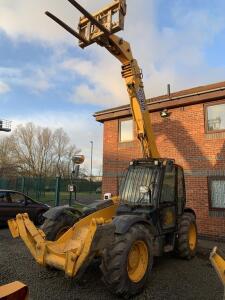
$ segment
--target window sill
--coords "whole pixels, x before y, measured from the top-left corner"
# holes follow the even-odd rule
[[[134,140],[130,141],[119,142],[118,145],[119,148],[134,147]]]
[[[209,216],[212,217],[225,217],[225,209],[221,208],[219,208],[217,209],[209,210]]]
[[[224,139],[225,137],[225,131],[219,131],[221,132],[216,131],[218,132],[211,132],[205,133],[206,140],[207,139],[211,140],[214,139]]]

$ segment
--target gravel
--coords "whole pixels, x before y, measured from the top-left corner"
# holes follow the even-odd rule
[[[46,268],[38,265],[33,259],[21,240],[12,238],[8,229],[0,229],[0,285],[19,280],[28,285],[30,292],[30,299],[37,300],[68,300],[92,300],[96,299],[101,300],[105,300],[118,299],[110,294],[104,285],[101,280],[101,274],[97,262],[93,262],[82,278],[78,283],[75,279],[65,278],[64,273],[60,271]],[[141,295],[135,297],[135,300],[152,299],[165,299],[169,300],[180,299],[223,299],[223,287],[218,278],[208,259],[203,257],[198,256],[190,261],[181,260],[170,255],[164,257],[155,259],[153,270],[146,288]]]

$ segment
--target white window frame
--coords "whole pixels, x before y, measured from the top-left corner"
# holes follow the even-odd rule
[[[134,123],[132,118],[127,118],[125,119],[120,119],[119,122],[119,143],[121,143],[132,142],[134,139]],[[126,122],[127,121],[131,121],[132,123],[132,137],[131,139],[127,139],[121,140],[121,126],[122,122]]]
[[[212,210],[225,210],[225,176],[212,176],[208,178],[208,182],[209,200],[209,208]],[[224,193],[224,202],[223,205],[221,205],[215,204],[213,197],[214,197],[212,193],[213,193],[214,189],[213,185],[214,184],[212,183],[216,181],[223,181],[224,183],[224,187],[222,187],[223,189],[221,193],[223,195]],[[218,201],[216,202],[218,203],[223,201],[223,199]],[[217,196],[215,195],[217,198],[218,196],[217,194]]]

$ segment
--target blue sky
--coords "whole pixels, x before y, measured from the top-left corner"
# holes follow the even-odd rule
[[[102,125],[96,123],[92,115],[95,111],[124,104],[129,102],[124,84],[120,77],[120,64],[103,49],[93,46],[84,51],[79,48],[73,37],[66,33],[44,15],[44,10],[50,10],[66,21],[71,25],[78,21],[79,13],[74,10],[66,0],[42,0],[38,1],[20,0],[1,0],[0,7],[0,90],[1,118],[11,119],[14,125],[31,121],[39,125],[53,127],[63,127],[77,146],[87,156],[86,167],[90,166],[90,140],[94,140],[94,159],[95,173],[98,174],[101,168],[102,152]],[[225,48],[225,19],[224,14],[225,2],[221,0],[194,0],[173,0],[169,1],[161,0],[129,0],[125,31],[121,35],[131,43],[135,55],[143,69],[146,93],[147,97],[165,94],[167,83],[171,83],[173,91],[186,88],[225,80],[225,62],[224,58]],[[97,9],[108,2],[103,0],[96,1],[80,0],[80,3],[91,10]]]

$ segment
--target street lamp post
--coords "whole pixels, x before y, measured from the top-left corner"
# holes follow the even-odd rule
[[[93,141],[90,141],[91,145],[91,167],[90,176],[90,180],[92,180],[92,170],[93,156]]]

